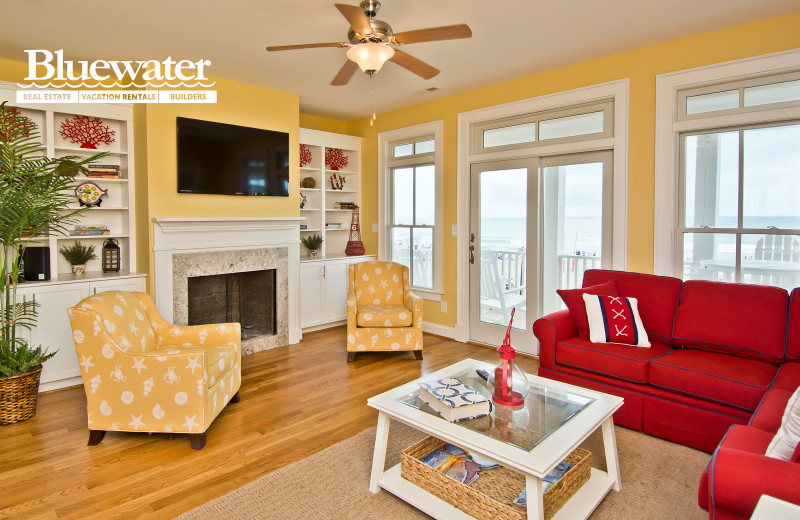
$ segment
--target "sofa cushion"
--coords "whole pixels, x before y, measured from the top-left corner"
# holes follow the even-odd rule
[[[588,340],[577,337],[573,337],[560,341],[556,344],[555,360],[557,365],[565,365],[637,383],[649,383],[648,366],[650,360],[671,351],[670,347],[658,342],[651,342],[651,348],[638,348],[627,345],[604,343],[593,343]]]
[[[784,289],[768,286],[690,280],[684,283],[674,327],[673,342],[676,347],[688,347],[710,351],[727,353],[777,364],[783,361],[787,318],[788,293]]]
[[[789,307],[789,320],[787,332],[786,353],[787,360],[800,360],[800,288],[795,288],[791,293]]]
[[[586,305],[586,311],[590,327],[590,340],[594,343],[609,343],[624,344],[646,348],[650,346],[647,334],[643,328],[636,299],[619,296],[596,295],[584,294],[583,298]]]
[[[749,423],[751,427],[757,428],[773,434],[780,428],[782,417],[792,393],[784,390],[777,390],[773,389],[765,395],[751,419]]]
[[[780,428],[771,441],[766,451],[766,456],[788,461],[792,459],[793,455],[800,444],[800,387],[792,395],[789,400],[784,411]]]
[[[795,391],[800,385],[800,362],[791,362],[781,365],[775,378],[773,385],[773,389],[778,389],[787,391],[791,393]]]
[[[374,305],[364,305],[357,308],[356,320],[358,327],[406,327],[411,326],[412,320],[412,312],[404,306],[392,305],[386,305],[382,306]]]
[[[578,336],[584,339],[589,339],[590,334],[589,325],[583,294],[618,296],[617,287],[613,279],[609,281],[601,284],[580,288],[582,289],[557,290],[558,294],[570,312],[570,314],[578,330]]]
[[[607,270],[587,270],[584,275],[583,286],[587,286],[600,284],[612,280],[616,283],[618,295],[637,298],[638,304],[638,309],[645,329],[651,342],[655,340],[671,346],[673,323],[680,296],[682,281],[677,278],[630,272]]]
[[[751,411],[755,410],[774,378],[777,369],[773,364],[731,355],[692,349],[679,349],[650,362],[650,384],[663,388],[714,401]]]

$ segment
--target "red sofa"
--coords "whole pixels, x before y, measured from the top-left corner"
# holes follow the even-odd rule
[[[591,270],[584,273],[583,288],[614,281],[618,295],[637,298],[640,316],[652,347],[644,348],[613,344],[592,343],[581,337],[568,309],[539,318],[532,328],[540,343],[540,367],[538,375],[624,397],[625,403],[613,416],[617,424],[709,452],[715,452],[700,485],[699,500],[702,507],[709,510],[711,519],[749,518],[762,493],[800,504],[800,464],[769,458],[763,454],[780,425],[788,399],[800,383],[800,288],[789,294],[783,288],[704,281],[682,281],[676,278],[607,270]]]

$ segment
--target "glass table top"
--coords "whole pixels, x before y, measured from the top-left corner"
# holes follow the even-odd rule
[[[531,384],[529,393],[525,399],[525,404],[515,407],[502,406],[492,402],[492,413],[488,416],[460,421],[458,425],[525,450],[529,451],[595,401],[594,399],[563,391]],[[492,390],[486,382],[478,376],[474,368],[452,375],[491,399]],[[439,417],[435,411],[419,399],[419,391],[417,390],[400,398],[400,402],[435,416]]]

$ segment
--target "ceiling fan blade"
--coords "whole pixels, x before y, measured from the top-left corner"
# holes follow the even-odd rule
[[[332,47],[346,47],[348,44],[341,42],[330,42],[328,43],[323,43],[301,44],[294,45],[272,46],[267,46],[266,49],[268,51],[277,51],[290,50],[311,48]]]
[[[356,63],[348,59],[331,82],[331,86],[341,86],[347,84],[359,67]]]
[[[444,26],[432,28],[408,31],[397,33],[390,37],[391,42],[398,44],[407,44],[434,41],[469,38],[472,36],[472,32],[468,25],[464,24],[457,24],[459,25]]]
[[[373,30],[367,17],[361,7],[350,5],[337,3],[335,6],[347,20],[355,32],[364,35],[372,34]]]
[[[395,53],[389,60],[393,62],[425,79],[430,79],[436,76],[440,71],[428,64],[400,50],[395,49]]]

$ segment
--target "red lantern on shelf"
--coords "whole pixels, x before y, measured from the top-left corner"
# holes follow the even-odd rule
[[[365,254],[365,249],[361,240],[360,234],[359,213],[359,206],[354,204],[353,208],[350,232],[350,236],[345,249],[345,254],[348,256],[359,256]]]

